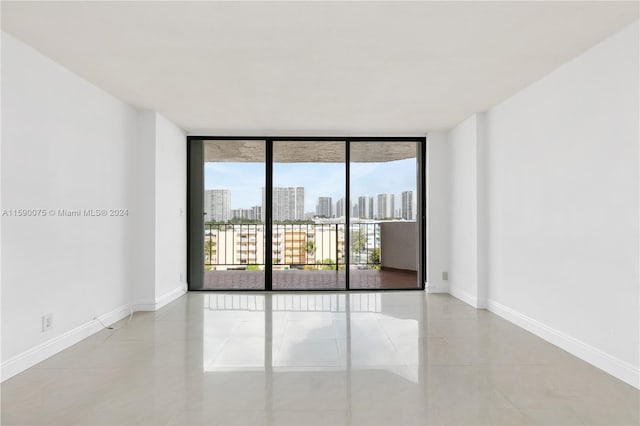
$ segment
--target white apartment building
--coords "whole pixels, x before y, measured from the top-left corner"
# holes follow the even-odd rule
[[[273,187],[272,221],[298,220],[302,220],[305,218],[304,213],[304,187]],[[264,221],[265,203],[265,190],[263,187],[262,192],[262,218]]]
[[[231,213],[231,194],[229,190],[225,189],[213,189],[209,190],[205,190],[204,199],[205,207],[204,205],[205,221],[210,221],[225,222],[232,218]]]
[[[358,196],[358,213],[357,217],[363,219],[372,219],[374,214],[374,208],[373,197],[367,196]]]
[[[401,218],[408,220],[416,220],[417,202],[416,191],[410,190],[412,191],[403,191],[401,194]]]
[[[382,219],[391,218],[395,217],[395,195],[390,193],[386,193],[382,194],[377,194],[377,217],[375,218]]]
[[[330,218],[333,217],[333,205],[331,197],[319,197],[316,207],[316,215],[320,217]]]

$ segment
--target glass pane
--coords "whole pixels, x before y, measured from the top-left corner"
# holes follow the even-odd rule
[[[265,141],[231,141],[217,140],[204,142],[204,177],[205,185],[204,198],[205,243],[204,282],[203,289],[208,290],[235,289],[252,289],[261,290],[265,289],[264,222],[264,212],[261,195],[261,191],[265,184]]]
[[[275,141],[273,147],[273,221],[272,225],[273,275],[273,289],[345,289],[344,240],[345,213],[344,209],[345,185],[345,142]]]
[[[355,141],[350,143],[350,194],[352,202],[352,214],[350,222],[350,261],[349,280],[351,289],[401,289],[420,288],[418,277],[419,229],[417,219],[417,187],[418,167],[417,156],[418,142],[385,142]]]

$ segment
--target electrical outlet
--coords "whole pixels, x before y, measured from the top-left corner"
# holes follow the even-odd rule
[[[442,280],[447,281],[449,277],[449,275],[447,271],[443,271],[442,274]]]
[[[42,316],[42,332],[45,332],[51,330],[53,326],[53,317],[51,313]]]

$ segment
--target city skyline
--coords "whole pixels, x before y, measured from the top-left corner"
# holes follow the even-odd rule
[[[274,163],[273,187],[305,187],[304,213],[315,212],[318,197],[331,197],[334,202],[344,197],[345,167],[343,163]],[[374,197],[382,193],[393,193],[396,199],[400,199],[402,191],[416,191],[416,167],[415,158],[377,163],[351,163],[351,198],[357,202],[358,196]],[[265,184],[265,165],[261,163],[250,163],[229,162],[225,163],[205,163],[205,189],[226,189],[232,192],[230,209],[250,208],[255,205],[261,205],[262,195],[262,188]]]
[[[335,201],[330,197],[318,197],[314,212],[304,212],[301,208],[305,198],[305,187],[273,187],[273,217],[275,221],[292,220],[300,220],[312,217],[334,218],[344,216],[344,198]],[[410,190],[401,192],[397,205],[395,193],[384,193],[373,196],[356,196],[357,201],[352,204],[351,218],[368,219],[388,219],[393,218],[411,220],[416,220],[416,191]],[[224,222],[230,219],[264,220],[264,188],[262,188],[262,204],[253,206],[234,209],[230,208],[231,191],[225,188],[219,189],[205,190],[205,221],[215,220]]]

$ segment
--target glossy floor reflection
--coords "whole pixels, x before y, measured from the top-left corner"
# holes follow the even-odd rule
[[[105,330],[3,383],[1,422],[5,425],[65,424],[230,425],[391,425],[448,424],[465,425],[572,424],[637,425],[639,421],[639,391],[486,311],[478,311],[447,295],[427,295],[422,292],[392,293],[237,294],[191,293],[155,313],[138,313],[118,331]]]

